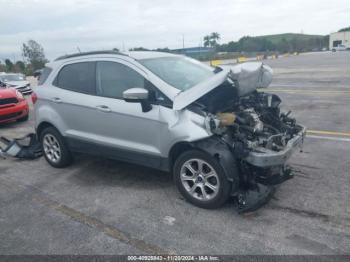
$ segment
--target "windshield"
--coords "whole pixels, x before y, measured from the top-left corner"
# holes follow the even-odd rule
[[[21,81],[25,80],[23,76],[21,75],[13,74],[15,75],[5,75],[1,76],[1,78],[2,80],[7,82],[8,81]]]
[[[176,88],[183,91],[189,89],[195,85],[209,78],[214,75],[213,69],[208,66],[204,65],[198,61],[185,57],[160,57],[162,58],[145,59],[138,61],[143,65],[160,78],[167,83]]]

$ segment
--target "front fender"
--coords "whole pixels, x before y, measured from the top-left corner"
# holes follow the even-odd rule
[[[238,167],[237,160],[231,152],[227,144],[218,137],[216,136],[211,136],[211,137],[191,143],[194,148],[199,148],[199,149],[208,153],[216,159],[220,164],[224,170],[227,178],[232,184],[232,192],[236,192],[238,189],[240,180],[239,175],[239,171]]]

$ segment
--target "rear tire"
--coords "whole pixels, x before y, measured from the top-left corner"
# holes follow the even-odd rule
[[[56,168],[61,168],[69,166],[72,162],[73,158],[63,137],[58,130],[53,127],[47,127],[41,132],[40,137],[40,141],[42,146],[42,150],[45,158],[50,165]]]
[[[173,172],[175,183],[178,189],[185,199],[194,205],[202,208],[211,209],[219,208],[221,206],[226,202],[230,195],[231,188],[231,184],[227,179],[223,169],[217,160],[209,154],[199,150],[191,150],[183,153],[175,162]]]

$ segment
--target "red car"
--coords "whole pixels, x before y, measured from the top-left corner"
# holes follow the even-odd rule
[[[23,95],[16,90],[17,89],[9,88],[0,88],[0,123],[3,123],[17,120],[18,121],[24,121],[28,120],[29,114],[29,107],[27,101],[23,96]]]

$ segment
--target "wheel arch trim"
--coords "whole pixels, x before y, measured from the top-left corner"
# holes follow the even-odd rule
[[[207,153],[215,158],[224,170],[226,178],[232,183],[232,192],[238,190],[240,180],[239,175],[239,171],[237,161],[229,149],[227,144],[218,137],[213,136],[198,141],[190,142],[185,141],[176,143],[171,149],[169,155],[169,169],[172,170],[174,164],[178,156],[185,151],[192,149],[197,149]]]
[[[48,121],[42,121],[36,128],[36,133],[38,138],[40,138],[40,136],[43,130],[48,127],[52,127],[56,129],[57,131],[61,133],[59,130],[55,125]]]

